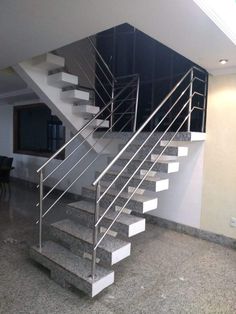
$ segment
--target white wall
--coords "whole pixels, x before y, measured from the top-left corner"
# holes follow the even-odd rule
[[[157,210],[150,212],[150,214],[159,217],[194,227],[200,228],[201,208],[202,195],[203,173],[204,142],[190,142],[183,145],[189,147],[189,153],[188,157],[183,157],[179,158],[180,164],[179,172],[170,174],[169,177],[169,190],[158,193],[158,206]]]
[[[208,139],[206,142],[206,146],[204,158],[204,174],[203,197],[202,209],[201,226],[203,229],[222,234],[236,239],[236,228],[231,228],[230,223],[231,217],[236,217],[236,74],[233,75],[210,77],[209,84],[208,112],[207,119],[207,126]]]

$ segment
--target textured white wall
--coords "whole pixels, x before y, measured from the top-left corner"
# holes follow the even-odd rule
[[[224,76],[210,77],[209,84],[208,112],[207,119],[207,125],[208,141],[207,139],[204,160],[204,174],[203,197],[201,225],[203,229],[226,235],[236,239],[236,228],[230,227],[230,221],[231,217],[236,217],[236,75],[228,75]]]
[[[180,157],[180,167],[179,172],[170,174],[169,177],[169,190],[158,193],[158,206],[157,210],[150,212],[150,214],[156,216],[176,222],[198,228],[200,227],[201,209],[202,194],[203,172],[204,142],[194,142],[186,144],[189,148],[189,153],[188,157]]]

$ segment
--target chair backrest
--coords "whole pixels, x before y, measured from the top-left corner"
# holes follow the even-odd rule
[[[14,158],[9,158],[4,156],[0,156],[0,169],[10,169],[12,167],[13,159]]]

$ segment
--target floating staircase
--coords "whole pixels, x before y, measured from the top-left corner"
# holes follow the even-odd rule
[[[43,185],[51,173],[44,175],[44,168],[51,162],[52,158],[39,169],[40,179],[40,192],[39,247],[35,246],[30,249],[30,257],[50,270],[51,278],[64,287],[72,285],[93,297],[109,286],[114,282],[114,272],[110,267],[131,255],[131,245],[130,238],[145,231],[145,218],[138,217],[135,213],[146,213],[158,208],[158,199],[163,191],[168,189],[172,174],[180,170],[181,158],[188,156],[188,149],[184,143],[194,141],[202,141],[206,138],[204,133],[187,132],[143,133],[129,144],[125,143],[120,144],[119,136],[123,133],[110,132],[106,133],[97,132],[88,138],[89,132],[99,127],[106,128],[110,127],[108,120],[99,119],[100,108],[96,106],[92,100],[91,91],[79,87],[79,78],[66,72],[64,58],[49,53],[42,56],[18,64],[14,68],[48,106],[63,122],[72,132],[77,132],[91,146],[99,139],[104,137],[105,143],[109,140],[117,142],[118,152],[126,151],[114,162],[114,154],[106,154],[108,168],[105,173],[98,168],[94,177],[103,177],[98,181],[100,186],[83,186],[81,200],[67,205],[65,209],[67,218],[53,223],[49,226],[48,241],[42,242],[42,224],[43,218],[56,204],[59,199],[45,211],[43,207],[44,194]],[[91,120],[87,128],[83,127]],[[101,141],[100,146],[104,147],[104,142]],[[127,139],[133,138],[131,133]],[[80,132],[82,128],[84,133]]]

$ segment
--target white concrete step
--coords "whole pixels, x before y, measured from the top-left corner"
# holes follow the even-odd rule
[[[48,71],[54,70],[59,68],[63,68],[65,65],[65,58],[61,57],[51,53],[48,53],[41,55],[34,58],[32,60],[33,65],[35,65],[40,68],[45,69]]]
[[[156,194],[157,193],[150,192],[149,196],[144,195],[134,194],[132,198],[131,198],[126,206],[127,209],[141,213],[143,213],[156,209],[158,204],[158,200]],[[120,191],[117,189],[110,189],[102,199],[100,203],[100,205],[104,208],[108,208],[108,207]],[[130,197],[133,194],[126,192],[122,192],[116,200],[111,208],[115,208],[117,206],[124,206],[124,205]],[[95,191],[96,193],[95,187],[83,187],[82,190],[82,195],[88,199],[90,199],[94,200],[95,198]],[[106,189],[103,187],[101,187],[101,192],[102,192]]]
[[[72,108],[72,112],[75,114],[83,114],[83,116],[87,116],[96,115],[100,110],[100,108],[96,106],[90,105],[73,105]]]
[[[91,124],[91,126],[95,128],[99,126],[99,128],[109,128],[109,121],[107,120],[95,119]],[[96,133],[95,131],[94,135]]]
[[[145,219],[135,216],[124,213],[121,213],[117,220],[113,225],[111,230],[117,233],[126,237],[131,237],[141,232],[145,231]],[[77,220],[80,223],[91,228],[94,224],[94,202],[88,201],[79,201],[70,204],[67,210],[67,214],[71,216],[72,218]],[[117,215],[117,212],[111,209],[105,216],[100,225],[105,228],[109,228],[108,227]],[[105,209],[100,207],[100,216],[104,213]]]
[[[140,188],[155,192],[158,192],[163,191],[168,189],[169,185],[169,180],[168,178],[164,178],[164,176],[161,177],[159,173],[156,177],[148,176],[145,178],[140,187]],[[130,177],[130,174],[124,171],[116,181],[115,184],[116,188],[121,189],[126,183]],[[105,175],[102,180],[110,183],[111,182],[117,177],[118,171],[114,171],[110,170]],[[135,187],[139,185],[144,176],[145,175],[137,174],[131,180],[128,185],[130,187]],[[97,172],[96,174],[97,176],[102,172]]]
[[[83,291],[90,296],[93,297],[109,286],[114,282],[114,271],[105,269],[97,264],[96,271],[96,275],[94,281],[92,280],[91,275],[91,262],[87,259],[82,258],[72,253],[67,249],[60,245],[51,241],[46,241],[43,245],[42,251],[40,251],[38,247],[32,247],[30,250],[30,257],[51,271],[51,278],[64,287],[67,285],[72,285],[78,289]]]
[[[55,87],[61,88],[73,85],[78,85],[78,77],[74,75],[64,72],[57,72],[59,73],[52,74],[48,76],[48,84]]]
[[[83,253],[92,254],[93,248],[93,229],[89,228],[69,219],[65,219],[52,224],[50,229],[54,240],[58,241],[63,244],[67,247],[69,247],[72,252],[76,254]],[[106,236],[98,247],[97,252],[97,257],[100,261],[101,264],[108,266],[113,265],[117,263],[130,255],[131,243],[124,241],[120,239],[107,234]],[[98,239],[102,237],[102,233],[98,234]]]
[[[73,90],[62,91],[61,93],[61,97],[62,99],[67,101],[71,103],[80,102],[82,104],[85,100],[85,105],[87,100],[88,102],[89,100],[89,92],[77,89],[73,89]]]

